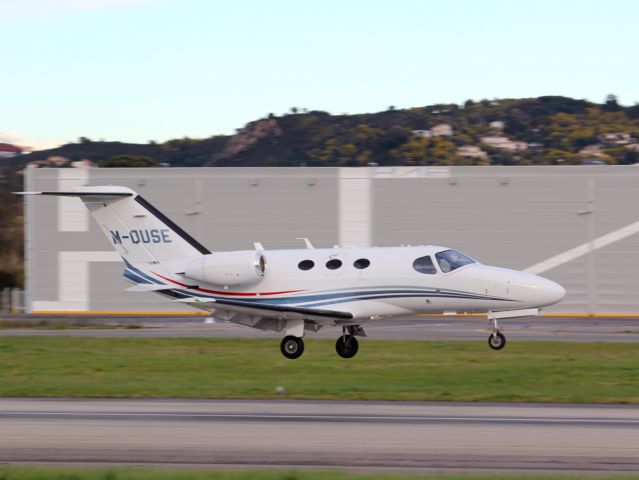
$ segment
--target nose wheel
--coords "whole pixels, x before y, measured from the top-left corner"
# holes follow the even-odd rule
[[[285,337],[282,341],[280,346],[281,352],[286,358],[291,359],[297,359],[303,354],[304,350],[304,343],[302,338],[289,335]]]
[[[506,344],[506,339],[504,335],[500,332],[493,332],[488,339],[488,343],[491,349],[496,350],[500,350],[504,348]]]
[[[506,339],[504,335],[500,332],[498,323],[496,319],[493,319],[493,331],[488,339],[488,344],[491,349],[496,350],[500,350],[504,348],[506,344]]]

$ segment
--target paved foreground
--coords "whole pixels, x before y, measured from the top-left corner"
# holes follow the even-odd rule
[[[622,472],[639,471],[639,407],[607,406],[374,402],[307,401],[245,401],[0,399],[0,463],[62,463],[202,465],[218,467],[282,466],[434,471],[497,471]]]

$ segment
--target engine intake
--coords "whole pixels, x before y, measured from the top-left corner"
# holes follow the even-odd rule
[[[266,261],[262,252],[256,251],[238,251],[207,254],[187,264],[185,268],[184,275],[192,279],[221,286],[230,287],[246,286],[257,283],[263,278],[266,267]]]

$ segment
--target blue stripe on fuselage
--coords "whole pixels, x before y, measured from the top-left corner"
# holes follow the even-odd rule
[[[137,275],[127,268],[127,269],[124,270],[123,275],[126,278],[137,284],[149,284],[153,283],[145,279]]]
[[[161,285],[164,284],[164,283],[152,277],[131,264],[130,262],[123,258],[123,260],[125,263],[127,268],[139,276],[147,280],[148,281],[143,283],[153,283]]]
[[[259,305],[287,305],[303,307],[311,307],[324,306],[363,300],[387,298],[408,298],[412,297],[419,298],[453,298],[473,300],[490,300],[514,302],[515,300],[456,291],[437,291],[433,289],[423,290],[374,290],[314,295],[290,296],[285,298],[269,299],[260,298],[244,299],[233,299],[226,297],[205,294],[192,290],[185,291],[180,289],[175,289],[186,293],[190,296],[213,300],[218,299],[241,301],[246,304],[250,304],[259,307]]]

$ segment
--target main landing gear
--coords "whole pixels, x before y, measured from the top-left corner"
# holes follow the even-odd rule
[[[342,326],[342,335],[337,339],[335,347],[339,356],[343,358],[353,358],[357,353],[359,348],[359,344],[356,336],[366,336],[363,327],[359,325]],[[287,359],[297,359],[304,353],[304,343],[302,338],[291,335],[284,337],[280,345],[281,352]]]
[[[355,356],[358,351],[359,346],[356,337],[352,335],[344,333],[342,336],[338,337],[335,348],[339,356],[343,358],[351,358]]]
[[[506,344],[506,339],[504,335],[500,332],[498,322],[497,324],[497,319],[492,319],[493,325],[493,330],[491,334],[488,339],[488,344],[491,349],[496,350],[500,350],[504,348]]]
[[[352,358],[358,353],[359,345],[356,336],[366,336],[364,329],[361,325],[342,326],[343,334],[336,340],[336,351],[341,358]]]
[[[304,350],[304,343],[302,338],[290,335],[285,337],[282,341],[280,346],[281,352],[286,358],[291,359],[297,359],[303,354]]]

